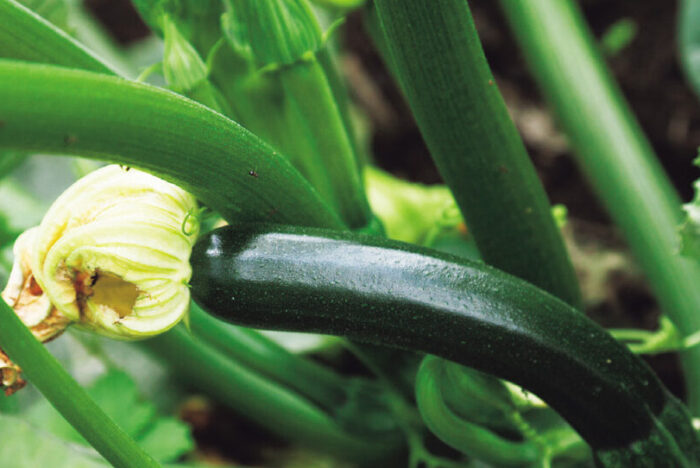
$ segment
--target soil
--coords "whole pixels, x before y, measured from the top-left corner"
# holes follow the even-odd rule
[[[581,277],[590,315],[605,326],[655,328],[659,313],[658,307],[641,273],[623,240],[577,168],[566,141],[544,103],[494,0],[470,0],[470,4],[494,75],[553,203],[565,204],[569,213],[567,239]],[[613,24],[625,17],[634,21],[638,32],[630,44],[608,60],[611,68],[640,123],[683,199],[692,198],[692,184],[700,175],[692,164],[700,144],[700,102],[688,86],[681,72],[677,55],[675,27],[678,5],[676,1],[640,0],[581,0],[581,5],[595,35],[599,37]],[[431,160],[406,104],[388,73],[364,29],[361,15],[353,14],[345,26],[342,62],[355,102],[368,116],[372,151],[378,165],[400,176],[426,183],[440,183],[440,177]],[[145,36],[148,32],[126,0],[85,0],[90,9],[105,22],[120,42],[127,43]],[[666,354],[648,360],[672,391],[682,396],[682,380],[675,355]],[[217,437],[208,428],[202,441]],[[241,430],[228,428],[227,433],[236,433]],[[247,453],[241,457],[246,461],[252,461]]]

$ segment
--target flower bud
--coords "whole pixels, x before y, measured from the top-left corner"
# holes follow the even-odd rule
[[[19,238],[14,250],[21,268],[6,289],[7,296],[20,298],[9,302],[33,317],[44,316],[43,322],[52,317],[52,308],[61,319],[106,336],[124,339],[139,339],[164,332],[179,322],[188,311],[190,294],[187,284],[191,275],[189,256],[199,229],[196,213],[196,200],[185,191],[152,175],[133,169],[108,166],[91,173],[74,184],[57,199],[46,214],[40,226],[29,231]],[[29,297],[34,280],[36,297]],[[22,282],[19,295],[17,285],[21,276]]]
[[[238,21],[245,26],[240,28],[247,34],[247,41],[250,45],[256,61],[261,67],[290,65],[307,57],[314,54],[323,44],[323,34],[317,19],[307,0],[229,0],[230,11],[234,14],[231,21]]]

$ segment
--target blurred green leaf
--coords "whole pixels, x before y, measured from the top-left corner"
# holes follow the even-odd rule
[[[25,153],[12,151],[5,151],[0,153],[0,178],[4,178],[17,168],[18,166],[22,164],[27,156]]]
[[[161,462],[173,462],[194,448],[194,443],[187,425],[173,417],[162,417],[156,414],[156,409],[151,402],[141,399],[136,383],[126,374],[120,371],[113,370],[102,376],[89,387],[88,393],[111,418],[146,450]],[[52,435],[65,442],[71,442],[88,447],[87,443],[60,415],[47,401],[42,400],[31,407],[25,414],[27,420],[41,427]],[[1,448],[0,458],[4,458]]]
[[[695,189],[695,198],[689,203],[683,205],[683,209],[686,215],[685,221],[680,227],[680,250],[681,254],[700,262],[700,180],[697,180],[694,185]],[[700,156],[694,162],[695,166],[700,166]]]
[[[345,10],[349,10],[358,8],[365,4],[367,0],[310,0],[314,3],[320,6],[333,9]]]
[[[607,56],[615,56],[628,46],[632,42],[636,36],[638,31],[638,27],[636,22],[629,18],[624,18],[615,22],[606,30],[601,38],[600,43],[603,53]]]
[[[89,390],[90,395],[101,407],[111,417],[129,434],[136,437],[149,430],[148,426],[156,419],[155,407],[149,402],[141,399],[135,383],[128,375],[120,371],[111,371],[98,379]]]
[[[108,465],[92,450],[79,445],[71,444],[52,435],[48,432],[17,417],[0,414],[0,438],[4,442],[0,448],[0,456],[5,466],[11,466],[15,468],[34,468],[39,467],[66,468],[103,468]]]
[[[0,439],[4,442],[0,447],[0,457],[3,466],[14,468],[35,468],[40,467],[63,468],[105,468],[109,466],[93,449],[61,439],[40,426],[30,423],[19,417],[0,414]],[[165,464],[164,468],[206,468],[211,465],[199,464]],[[173,428],[167,428],[168,438],[173,435]],[[167,427],[167,421],[160,426]]]
[[[155,458],[159,460],[176,460],[193,449],[193,445],[192,436],[188,427],[181,421],[173,417],[167,418],[159,418],[149,429],[139,441],[140,445],[150,454]]]

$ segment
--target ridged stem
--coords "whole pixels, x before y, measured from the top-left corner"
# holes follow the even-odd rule
[[[114,73],[111,69],[92,54],[89,50],[62,31],[38,15],[14,0],[1,0],[0,5],[0,57],[11,58],[59,65],[106,73]]]
[[[179,185],[232,221],[239,222],[246,219],[279,219],[298,224],[344,227],[334,213],[289,162],[252,134],[224,116],[190,100],[154,87],[100,74],[46,65],[31,64],[0,59],[0,148],[85,156],[130,165],[156,173],[161,177]]]
[[[333,90],[324,69],[315,57],[308,60],[303,60],[279,71],[281,81],[287,94],[293,99],[308,129],[309,136],[313,142],[320,161],[332,185],[333,191],[327,199],[332,200],[342,218],[350,228],[361,228],[367,226],[372,218],[360,175],[359,163],[349,130],[346,126],[339,106],[336,102]]]
[[[269,378],[298,393],[326,410],[331,410],[343,404],[347,396],[348,380],[320,365],[291,353],[256,331],[222,322],[201,310],[196,304],[192,302],[190,310],[190,326],[194,337],[212,347],[236,362]]]
[[[189,335],[183,327],[176,328],[143,344],[166,361],[170,369],[177,375],[186,376],[185,382],[196,388],[206,388],[207,392],[246,417],[284,439],[350,460],[362,461],[382,459],[394,453],[400,445],[400,440],[390,434],[387,439],[366,434],[351,435],[323,411],[303,398],[259,376],[245,367],[224,356],[214,347]]]
[[[531,282],[577,307],[582,304],[575,274],[561,237],[552,217],[548,200],[487,64],[467,3],[463,0],[374,0],[396,74],[424,138],[442,176],[450,187],[472,233],[483,259],[488,263]]]
[[[469,454],[482,460],[486,460],[498,466],[516,466],[531,465],[543,458],[544,454],[543,447],[532,441],[527,440],[520,442],[510,441],[477,424],[473,423],[454,414],[445,401],[441,392],[440,383],[444,379],[441,360],[429,357],[423,361],[416,378],[416,399],[423,419],[430,430],[451,447]]]
[[[577,4],[570,0],[502,0],[501,5],[506,14],[544,95],[551,104],[573,147],[580,165],[616,223],[621,229],[645,272],[662,308],[685,336],[700,330],[700,266],[679,256],[677,227],[681,221],[680,200],[605,64]],[[700,415],[700,346],[681,353],[690,407],[696,415]]]

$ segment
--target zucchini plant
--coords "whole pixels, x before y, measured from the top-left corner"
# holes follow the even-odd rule
[[[501,4],[546,96],[550,99],[589,176],[640,259],[666,313],[659,333],[627,330],[606,331],[584,315],[580,288],[553,211],[488,65],[467,2],[447,0],[132,0],[136,9],[162,46],[162,56],[139,75],[112,43],[103,57],[76,39],[86,24],[73,31],[60,24],[80,9],[74,2],[0,0],[0,176],[37,153],[80,157],[85,174],[46,209],[38,208],[39,226],[7,231],[1,238],[14,254],[0,309],[0,376],[8,396],[31,382],[72,427],[72,435],[98,452],[85,466],[145,467],[180,462],[186,444],[164,449],[106,407],[104,394],[86,392],[40,342],[54,339],[68,328],[129,341],[181,380],[285,440],[355,465],[420,467],[521,466],[700,467],[700,444],[692,419],[700,410],[697,342],[700,266],[679,255],[676,234],[682,207],[608,73],[573,0],[503,0]],[[338,29],[351,10],[362,16],[410,108],[446,186],[428,187],[403,181],[372,166],[338,63]],[[256,329],[338,336],[327,348],[354,356],[364,370],[356,376],[296,353]],[[682,350],[689,407],[672,395],[634,350],[650,352]],[[686,224],[684,251],[692,251],[697,231]],[[643,338],[640,348],[626,346],[628,337]],[[100,169],[90,161],[115,163]]]

